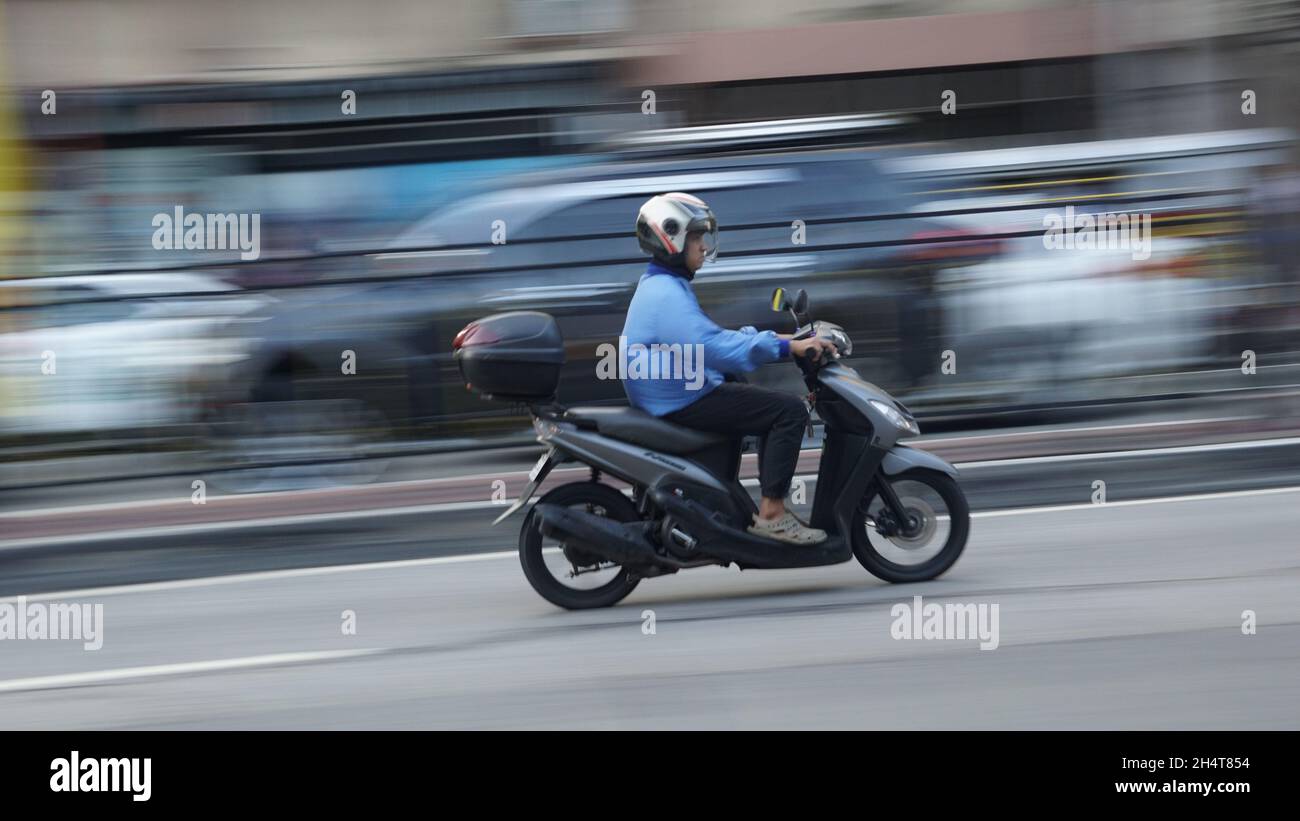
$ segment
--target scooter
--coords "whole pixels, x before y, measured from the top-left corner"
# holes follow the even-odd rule
[[[821,544],[798,546],[747,533],[758,507],[739,479],[743,440],[685,428],[630,407],[564,407],[555,401],[564,343],[553,318],[541,312],[512,312],[474,321],[455,337],[454,355],[468,388],[487,398],[526,404],[538,439],[547,450],[529,473],[529,483],[494,526],[525,506],[557,464],[578,463],[591,468],[591,478],[550,489],[528,512],[520,530],[519,549],[524,576],[543,598],[564,609],[608,607],[625,598],[644,579],[710,565],[773,569],[834,565],[855,558],[872,574],[891,583],[926,581],[946,572],[962,554],[969,532],[969,508],[952,464],[900,441],[920,433],[915,417],[904,405],[839,360],[852,354],[852,344],[842,327],[825,321],[808,321],[808,296],[801,289],[792,301],[781,287],[773,293],[772,310],[792,313],[798,326],[794,338],[821,337],[836,349],[816,361],[797,357],[814,411],[824,423],[823,444],[809,524],[829,534]],[[602,473],[630,485],[630,496],[601,481]]]

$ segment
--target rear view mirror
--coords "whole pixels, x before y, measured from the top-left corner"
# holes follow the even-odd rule
[[[790,307],[783,288],[778,287],[773,292],[771,300],[771,309],[775,312],[781,312],[786,310]]]
[[[797,293],[794,301],[793,308],[794,313],[799,316],[803,316],[807,314],[808,300],[807,292],[801,288]]]

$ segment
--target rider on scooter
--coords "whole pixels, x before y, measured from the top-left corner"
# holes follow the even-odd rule
[[[818,360],[824,351],[834,352],[833,343],[816,337],[801,340],[748,326],[736,331],[721,328],[703,313],[690,284],[700,267],[717,256],[717,220],[706,202],[686,193],[669,193],[650,198],[637,213],[636,232],[641,248],[653,256],[629,306],[623,333],[628,347],[660,345],[703,346],[704,382],[699,383],[667,374],[651,380],[627,379],[623,383],[631,405],[676,424],[713,433],[759,436],[759,477],[762,496],[758,514],[748,532],[796,545],[816,544],[827,539],[825,531],[809,527],[785,508],[784,499],[792,482],[809,413],[801,397],[745,383],[725,381],[724,374],[753,371],[757,366],[793,355]]]

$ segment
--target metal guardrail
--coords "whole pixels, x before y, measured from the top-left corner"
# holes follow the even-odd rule
[[[232,464],[202,463],[203,454],[191,451],[173,452],[178,456],[189,455],[200,460],[199,464],[189,464],[183,469],[148,470],[107,475],[79,475],[73,478],[0,484],[0,491],[23,491],[115,481],[137,481],[206,475],[217,475],[272,468],[358,463],[371,460],[428,456],[462,451],[530,447],[535,444],[535,435],[526,425],[526,410],[518,410],[521,425],[518,431],[504,430],[496,434],[438,439],[411,439],[367,446],[364,450],[340,457]],[[1300,365],[1268,366],[1262,370],[1277,370],[1269,384],[1242,387],[1206,386],[1205,380],[1215,374],[1236,374],[1233,370],[1208,370],[1182,374],[1183,385],[1164,384],[1181,375],[1167,375],[1153,391],[1095,399],[985,407],[980,408],[980,417],[1006,419],[1025,418],[1045,412],[1113,410],[1135,410],[1146,404],[1206,400],[1233,400],[1244,397],[1270,397],[1284,394],[1300,397]],[[951,412],[941,411],[915,413],[924,428],[946,429],[940,423],[955,419]],[[814,419],[814,426],[820,431],[822,421]],[[113,453],[133,453],[129,449]]]

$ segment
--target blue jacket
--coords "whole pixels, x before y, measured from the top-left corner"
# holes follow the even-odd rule
[[[724,374],[752,371],[763,364],[789,356],[789,342],[770,331],[759,333],[750,325],[737,331],[720,328],[701,309],[689,281],[690,273],[651,262],[639,282],[628,309],[617,356],[624,362],[619,374],[630,404],[659,417],[690,405],[724,381]]]

